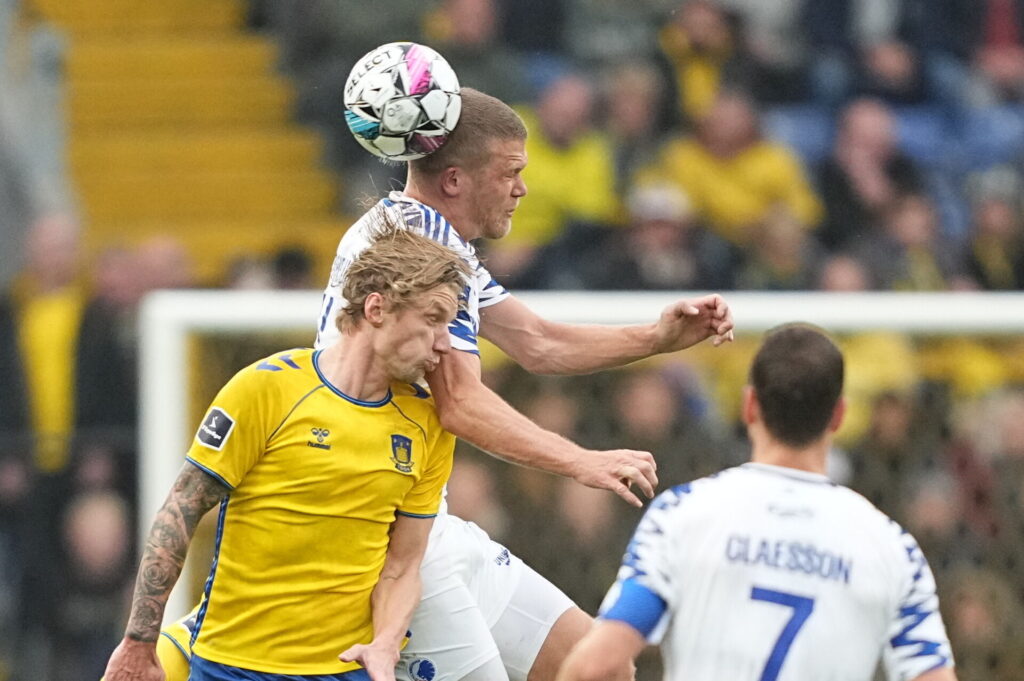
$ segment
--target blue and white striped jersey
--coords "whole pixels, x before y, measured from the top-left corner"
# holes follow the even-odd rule
[[[324,293],[315,347],[319,349],[325,347],[338,338],[339,333],[334,322],[337,313],[345,304],[341,291],[347,269],[358,255],[369,245],[373,232],[388,220],[443,244],[457,253],[470,265],[473,275],[460,297],[458,316],[449,326],[452,348],[478,354],[477,342],[480,320],[480,309],[497,303],[509,296],[509,292],[493,278],[480,261],[473,245],[462,239],[448,220],[436,210],[399,192],[392,192],[366,213],[345,233],[338,246],[329,281]]]
[[[783,467],[750,463],[668,490],[657,497],[636,529],[617,579],[601,607],[601,618],[629,623],[650,642],[662,645],[667,680],[730,679],[737,681],[870,681],[881,657],[890,681],[907,681],[933,669],[953,664],[949,643],[939,611],[935,580],[914,538],[858,494],[819,475]]]

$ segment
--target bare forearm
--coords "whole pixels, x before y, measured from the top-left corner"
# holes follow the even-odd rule
[[[518,342],[509,347],[514,360],[533,374],[570,375],[591,373],[628,364],[655,354],[655,328],[653,324],[626,326],[586,325],[573,325],[545,321],[535,332],[536,336],[529,342]]]
[[[388,577],[383,575],[374,590],[371,598],[374,629],[374,643],[398,650],[407,631],[414,611],[419,602],[421,593],[421,581],[418,569],[410,569],[408,573],[397,577]]]
[[[126,639],[153,644],[158,638],[168,597],[180,574],[195,527],[202,516],[228,491],[210,476],[187,463],[163,506],[157,514],[146,541],[136,582],[131,612],[126,631]]]
[[[464,392],[460,395],[448,395],[446,403],[438,404],[443,426],[456,436],[506,461],[568,477],[575,477],[586,458],[584,449],[565,438],[541,427],[517,411],[494,392],[480,384],[478,389]]]

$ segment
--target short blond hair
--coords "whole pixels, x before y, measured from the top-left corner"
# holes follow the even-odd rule
[[[399,226],[382,210],[382,227],[374,234],[372,244],[361,253],[348,268],[341,293],[347,302],[337,316],[336,325],[342,333],[355,328],[364,316],[365,300],[373,293],[380,293],[395,309],[407,306],[419,295],[438,287],[448,287],[456,296],[460,294],[470,274],[469,266],[457,253],[435,241]]]
[[[469,87],[463,87],[460,91],[462,106],[458,123],[443,146],[425,157],[409,162],[409,169],[413,174],[436,176],[450,166],[473,170],[479,167],[488,159],[490,141],[506,142],[510,140],[525,141],[527,137],[527,128],[518,114],[509,106],[497,98]]]

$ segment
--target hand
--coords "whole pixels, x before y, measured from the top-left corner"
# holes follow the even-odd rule
[[[395,681],[395,668],[399,660],[399,652],[397,648],[391,648],[372,643],[368,644],[356,644],[339,655],[339,659],[345,662],[358,662],[367,672],[373,681]]]
[[[655,336],[654,351],[658,354],[672,352],[690,347],[710,337],[716,347],[733,339],[733,321],[731,311],[725,300],[717,293],[692,300],[681,300],[664,309],[655,327]]]
[[[104,681],[165,681],[165,675],[156,656],[156,643],[147,643],[125,638],[112,653],[104,675]]]
[[[611,490],[633,506],[642,507],[642,502],[630,489],[634,483],[648,498],[653,498],[655,487],[658,482],[654,457],[649,452],[624,450],[585,450],[580,470],[572,476],[574,480],[588,487]]]

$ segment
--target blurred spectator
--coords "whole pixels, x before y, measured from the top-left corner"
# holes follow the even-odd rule
[[[816,227],[821,215],[821,206],[807,181],[799,160],[789,149],[762,139],[757,113],[750,99],[738,93],[724,91],[701,121],[695,136],[670,142],[665,148],[659,163],[650,171],[678,184],[693,201],[698,213],[714,231],[740,247],[751,245],[758,224],[767,217],[777,203],[788,210],[806,230]]]
[[[835,107],[851,95],[873,96],[895,104],[941,103],[954,113],[962,109],[971,89],[966,61],[975,42],[979,0],[903,0],[899,3],[850,0],[815,0],[804,5],[804,24],[815,53],[811,68],[813,88],[818,102]]]
[[[32,225],[27,241],[26,264],[22,276],[0,304],[0,317],[8,320],[0,326],[9,334],[0,340],[7,366],[3,367],[7,383],[0,406],[11,426],[18,424],[34,433],[35,464],[45,473],[56,473],[65,467],[70,455],[72,429],[130,425],[134,418],[135,406],[118,340],[113,314],[101,301],[89,301],[81,281],[81,261],[78,224],[67,216],[59,215],[45,217]]]
[[[101,678],[111,650],[121,638],[134,575],[130,509],[123,499],[108,490],[81,493],[69,503],[63,519],[63,559],[50,574],[56,579],[50,582],[46,600],[39,605],[47,610],[47,626],[55,653],[53,681],[73,681]]]
[[[284,247],[273,256],[272,265],[275,288],[286,290],[316,289],[319,283],[313,279],[313,266],[312,257],[303,247]]]
[[[747,248],[745,261],[739,272],[737,280],[739,288],[749,290],[783,291],[788,290],[804,290],[813,288],[814,267],[820,256],[817,244],[802,225],[783,206],[775,206],[758,227],[751,247]]]
[[[975,24],[980,19],[980,39],[975,58],[976,69],[984,78],[988,87],[989,103],[1004,101],[1020,101],[1024,95],[1024,4],[1018,0],[976,0],[975,4],[980,5]],[[949,30],[955,27],[945,27]]]
[[[964,568],[946,576],[941,587],[946,622],[956,662],[957,678],[961,681],[1017,681],[1024,666],[1024,616],[1020,594],[995,572],[981,568]]]
[[[748,64],[740,52],[741,42],[730,19],[720,6],[710,0],[685,0],[662,30],[659,39],[662,51],[674,73],[680,111],[689,121],[702,121],[708,116],[722,88],[749,85]]]
[[[869,272],[861,261],[847,254],[836,254],[824,257],[818,273],[818,289],[822,291],[835,292],[852,292],[865,291],[870,288]]]
[[[489,268],[496,276],[517,274],[525,269],[538,255],[538,250],[551,243],[573,223],[602,225],[615,220],[618,202],[614,187],[614,174],[611,144],[605,135],[593,129],[594,92],[590,83],[579,74],[566,74],[551,82],[539,97],[535,112],[521,111],[530,133],[526,145],[529,164],[522,174],[529,190],[513,217],[513,229],[507,237],[493,244]],[[552,262],[551,268],[560,270],[560,263]]]
[[[613,144],[617,193],[623,196],[636,170],[655,160],[671,115],[665,108],[666,100],[661,76],[655,67],[644,60],[621,63],[605,73],[602,82],[605,117],[603,125]]]
[[[793,102],[806,99],[806,65],[807,57],[805,37],[801,20],[801,12],[806,0],[775,0],[771,2],[760,0],[716,0],[717,4],[734,15],[738,21],[738,34],[743,45],[742,53],[750,65],[751,74],[749,85],[751,92],[759,102],[768,103]]]
[[[711,474],[729,463],[722,444],[712,430],[714,420],[708,410],[708,399],[692,367],[680,363],[659,368],[644,368],[623,372],[617,378],[613,394],[614,418],[612,423],[615,429],[612,439],[614,446],[651,451],[657,463],[660,487],[664,488]]]
[[[589,289],[690,290],[721,290],[733,288],[737,254],[731,245],[698,223],[689,199],[678,187],[669,184],[641,185],[632,191],[627,201],[628,227],[615,231],[594,257],[582,257],[577,266],[582,270],[584,286]]]
[[[636,59],[646,59],[651,57],[657,43],[657,32],[665,14],[679,8],[679,0],[641,0],[627,3],[616,0],[568,0],[566,29],[568,52],[575,58],[594,66],[615,64]]]
[[[194,264],[184,244],[173,236],[169,234],[150,237],[141,243],[135,252],[139,270],[142,274],[142,287],[144,291],[164,289],[177,289],[190,288],[196,285],[194,269]]]
[[[887,210],[900,195],[920,192],[922,185],[920,173],[912,161],[898,151],[895,142],[895,123],[888,106],[876,100],[863,99],[853,103],[843,112],[832,155],[823,163],[818,172],[819,182],[826,213],[819,235],[822,243],[830,250],[844,248],[874,231]]]
[[[977,192],[972,206],[973,220],[967,255],[967,272],[984,290],[1024,290],[1024,226],[1021,219],[1021,205],[1018,192],[1022,189],[1018,178],[1008,192],[984,188]]]
[[[517,104],[527,100],[528,94],[523,77],[524,69],[517,56],[508,49],[498,34],[497,0],[443,0],[437,10],[426,15],[424,31],[427,43],[442,54],[457,74],[461,85],[477,88],[508,103]]]
[[[884,391],[873,400],[868,433],[849,449],[854,472],[850,486],[865,496],[890,517],[899,520],[904,517],[902,504],[908,499],[914,482],[935,468],[937,455],[941,450],[937,432],[928,428],[934,422],[916,419],[914,402],[910,395]]]
[[[460,451],[456,453],[454,466],[449,482],[447,499],[449,512],[458,517],[475,523],[485,530],[492,539],[499,542],[504,541],[509,525],[510,519],[505,507],[501,504],[494,473],[480,458],[480,454],[467,451],[471,447],[460,441]]]
[[[965,286],[956,254],[943,239],[940,233],[934,206],[926,196],[911,194],[899,198],[890,209],[885,219],[882,232],[858,245],[857,251],[872,270],[873,280],[884,289],[908,291],[943,291]]]

